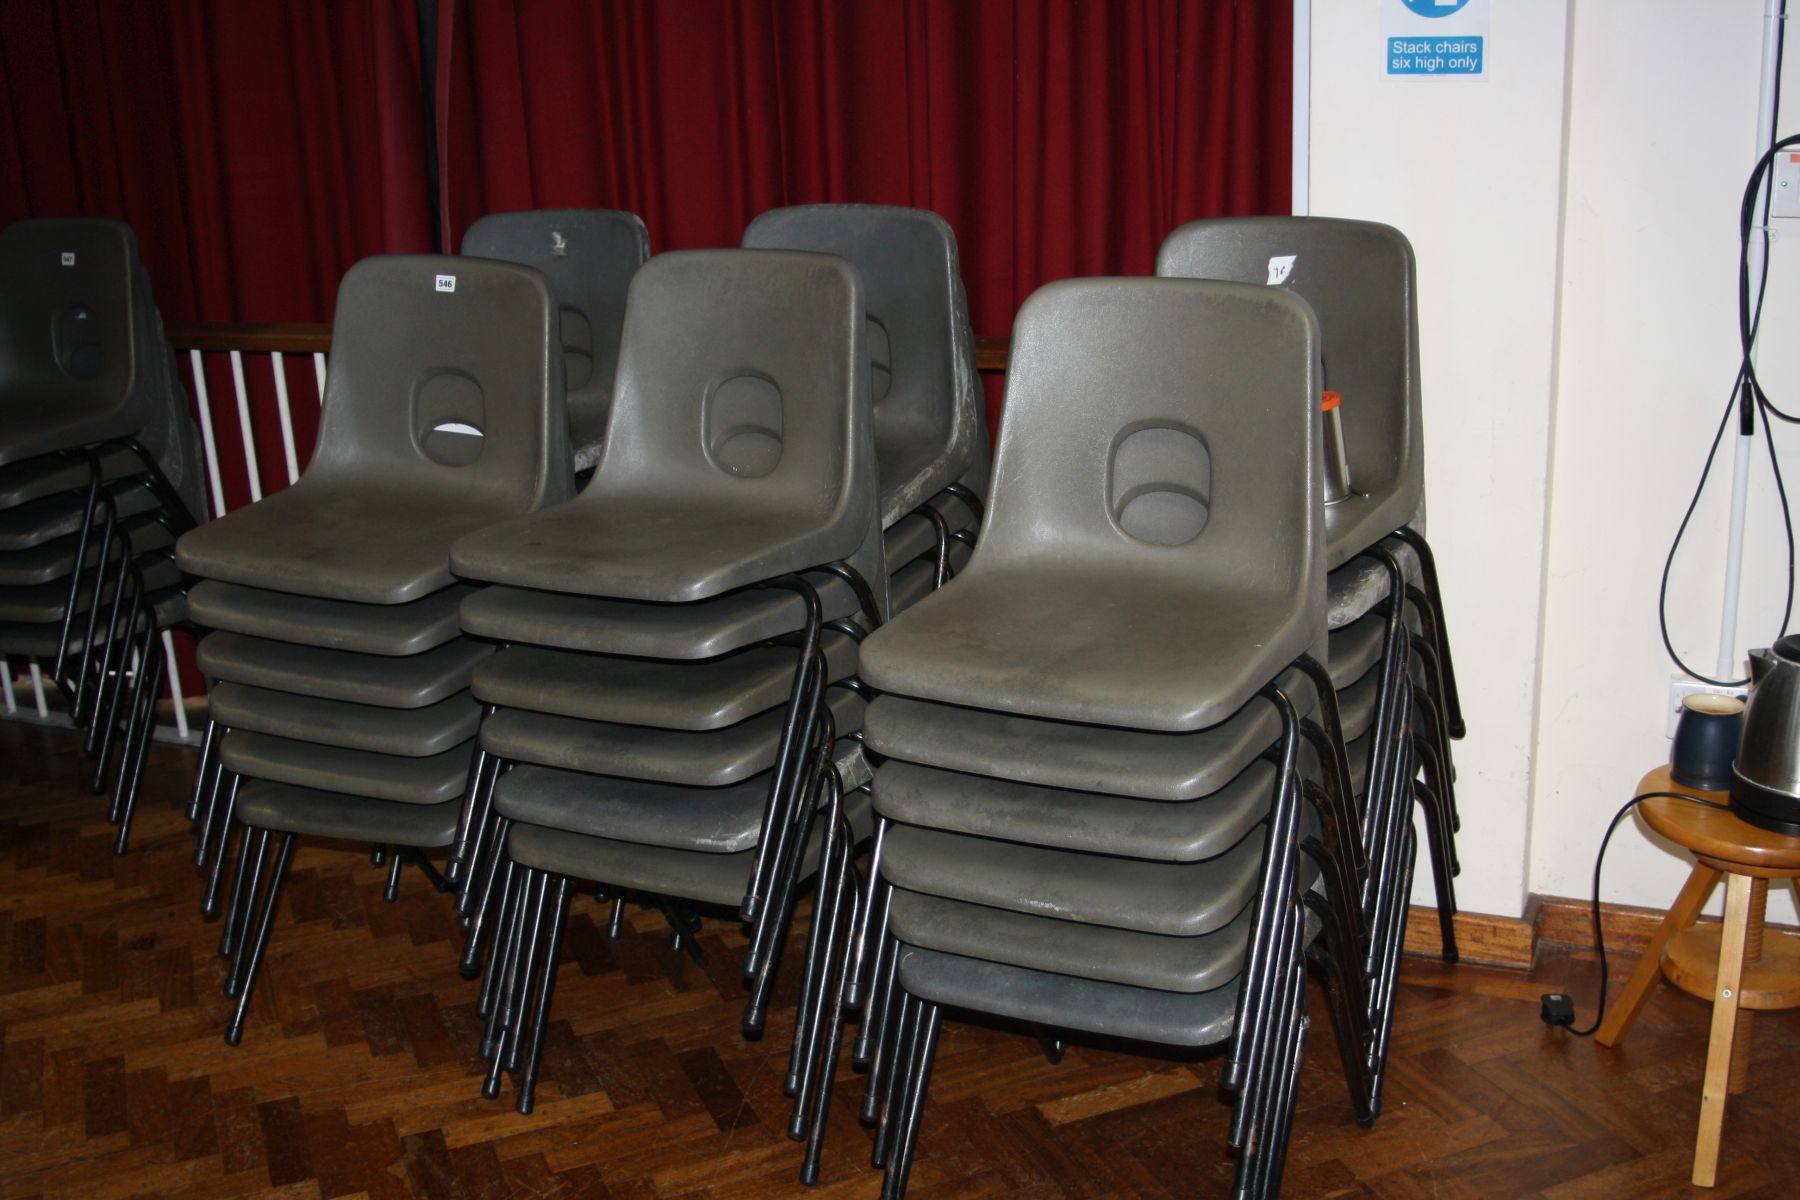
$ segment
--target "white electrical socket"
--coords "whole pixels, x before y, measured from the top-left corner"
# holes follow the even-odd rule
[[[1673,673],[1670,678],[1666,710],[1666,737],[1673,739],[1684,699],[1691,694],[1710,693],[1744,699],[1748,691],[1742,687],[1723,687],[1702,682],[1680,673]]]
[[[1771,217],[1786,218],[1800,217],[1800,149],[1789,149],[1778,153],[1774,160],[1771,183]]]

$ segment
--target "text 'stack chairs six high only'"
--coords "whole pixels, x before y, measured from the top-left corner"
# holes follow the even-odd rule
[[[115,853],[127,848],[138,783],[166,665],[158,636],[184,619],[184,588],[169,551],[175,539],[202,515],[198,439],[131,229],[120,222],[94,219],[38,219],[19,222],[0,232],[0,670],[11,656],[47,665],[95,762],[91,787],[101,792],[118,749],[110,817],[117,825]]]
[[[229,846],[242,831],[220,950],[234,961],[225,987],[238,1000],[226,1040],[239,1040],[296,834],[373,842],[391,856],[388,897],[395,897],[401,864],[410,860],[438,879],[421,851],[453,841],[479,717],[469,678],[492,647],[460,636],[455,606],[466,591],[449,573],[450,544],[459,536],[567,497],[571,486],[555,309],[540,273],[508,262],[423,256],[364,259],[347,273],[339,293],[330,369],[317,447],[306,471],[295,485],[184,536],[176,547],[183,568],[204,581],[194,587],[194,620],[216,631],[202,643],[200,665],[214,681],[211,715],[191,809],[200,822],[197,860],[210,868],[203,909],[209,916],[219,908]]]

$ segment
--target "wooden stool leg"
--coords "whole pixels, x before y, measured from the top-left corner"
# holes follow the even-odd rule
[[[1741,1009],[1734,1038],[1728,1090],[1731,1095],[1743,1094],[1748,1088],[1754,1020],[1754,1012]],[[1762,955],[1768,879],[1756,876],[1752,881],[1744,957],[1746,965],[1758,962]]]
[[[1625,989],[1609,1012],[1595,1039],[1599,1045],[1614,1046],[1621,1040],[1640,1011],[1654,985],[1661,978],[1661,960],[1664,947],[1673,936],[1691,925],[1710,896],[1720,876],[1719,870],[1698,862],[1663,922],[1645,949]]]
[[[1713,1187],[1715,1183],[1737,1017],[1750,910],[1751,878],[1733,873],[1727,881],[1727,894],[1717,978],[1692,1181],[1696,1186]]]

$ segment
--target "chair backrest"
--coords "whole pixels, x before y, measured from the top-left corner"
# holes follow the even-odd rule
[[[133,300],[138,247],[132,230],[120,221],[78,218],[49,218],[20,221],[0,230],[0,392],[10,404],[36,404],[51,396],[65,415],[71,406],[99,415],[137,402],[138,315]]]
[[[366,258],[346,272],[339,289],[321,421],[314,455],[301,484],[350,479],[449,492],[463,500],[492,503],[525,512],[568,497],[571,485],[555,307],[541,273],[517,264],[449,256],[395,255]]]
[[[1317,327],[1305,302],[1290,293],[1224,282],[1160,279],[1093,279],[1057,282],[1041,288],[1024,303],[1016,320],[986,525],[965,576],[1047,561],[1117,579],[1119,587],[1150,575],[1264,598],[1256,619],[1324,619],[1324,586]]]
[[[1349,476],[1354,490],[1383,504],[1391,498],[1403,522],[1423,499],[1423,469],[1414,258],[1409,242],[1397,229],[1379,223],[1331,218],[1274,216],[1202,220],[1185,224],[1168,235],[1158,252],[1156,272],[1159,276],[1216,279],[1282,287],[1305,298],[1316,313],[1323,341],[1324,389],[1338,393]]]
[[[828,550],[810,565],[848,556],[863,545],[875,516],[875,484],[862,287],[854,269],[839,257],[806,252],[737,249],[674,252],[651,258],[631,283],[611,415],[599,469],[576,503],[605,503],[644,497],[667,506],[671,515],[703,519],[707,510],[775,516]]]
[[[953,230],[940,215],[920,209],[870,205],[806,205],[771,210],[757,217],[744,232],[744,247],[817,251],[846,258],[860,273],[864,290],[871,371],[871,395],[883,525],[890,525],[976,466],[985,471],[988,449],[982,388],[975,368],[974,345]]]
[[[595,454],[609,411],[627,292],[633,275],[649,256],[649,238],[642,220],[630,212],[596,209],[522,211],[491,214],[475,222],[463,237],[462,254],[525,264],[544,274],[557,307],[571,437],[578,457]]]

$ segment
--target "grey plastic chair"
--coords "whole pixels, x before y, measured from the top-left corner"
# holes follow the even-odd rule
[[[627,292],[632,275],[649,258],[649,238],[642,220],[627,211],[591,209],[564,209],[492,213],[476,221],[463,236],[462,254],[526,264],[542,272],[557,305],[573,466],[577,472],[590,470],[597,464],[608,418]]]
[[[975,368],[974,343],[954,232],[939,214],[912,208],[848,204],[795,206],[767,211],[753,220],[743,236],[744,247],[815,251],[840,256],[855,266],[863,281],[869,330],[875,448],[881,478],[882,526],[890,527],[950,485],[960,483],[982,496],[986,492],[988,445],[982,388]]]
[[[348,270],[340,287],[318,443],[307,469],[297,484],[182,537],[177,553],[184,569],[201,578],[338,601],[393,605],[415,601],[451,584],[448,548],[459,536],[567,497],[571,487],[556,313],[542,275],[515,264],[434,256],[389,256],[365,259]]]

